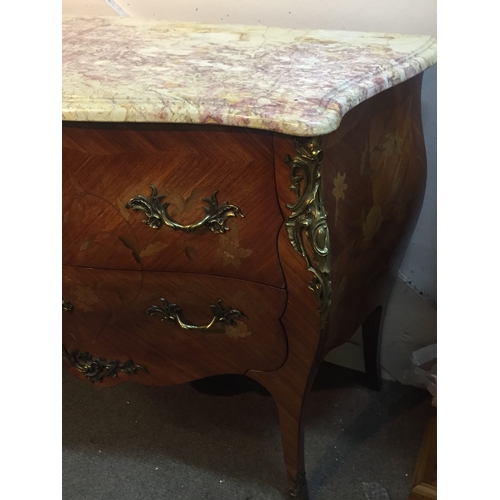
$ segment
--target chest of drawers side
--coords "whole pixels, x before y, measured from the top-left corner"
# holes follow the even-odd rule
[[[279,254],[287,286],[288,302],[282,321],[289,343],[287,360],[283,366],[274,372],[252,372],[247,375],[262,383],[273,395],[278,408],[285,461],[292,496],[303,498],[307,496],[304,468],[302,414],[304,402],[320,363],[330,350],[348,340],[363,323],[367,372],[379,381],[378,350],[380,325],[390,291],[391,278],[397,270],[419,214],[425,188],[426,162],[421,122],[420,93],[422,79],[420,75],[361,104],[349,112],[336,132],[323,137],[297,138],[276,134],[274,140],[276,181],[280,206],[286,220],[279,237]]]

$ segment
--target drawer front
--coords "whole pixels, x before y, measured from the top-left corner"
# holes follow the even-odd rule
[[[158,273],[83,269],[63,266],[63,334],[64,356],[88,380],[111,384],[128,379],[154,385],[178,384],[207,376],[226,373],[244,373],[250,369],[267,371],[276,369],[284,362],[286,355],[286,338],[279,319],[285,307],[286,291],[276,288],[227,278],[176,273]]]
[[[217,127],[123,124],[65,124],[63,128],[63,265],[110,269],[167,271],[214,274],[284,287],[284,282],[277,254],[277,234],[283,221],[276,197],[271,135],[265,132]]]

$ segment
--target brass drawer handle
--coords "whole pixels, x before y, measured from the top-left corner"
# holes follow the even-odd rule
[[[208,325],[201,326],[186,324],[180,319],[181,310],[176,304],[170,303],[162,297],[161,300],[163,304],[162,306],[153,305],[144,312],[149,315],[155,315],[160,316],[162,322],[175,323],[177,322],[181,328],[189,330],[200,330],[204,331],[209,329],[216,323],[222,323],[226,325],[236,325],[234,318],[247,316],[242,311],[230,308],[223,308],[221,299],[214,304],[210,305],[210,307],[214,316]]]
[[[206,213],[205,217],[197,223],[189,225],[182,225],[176,222],[169,216],[167,211],[169,203],[160,203],[166,195],[159,195],[155,186],[150,183],[151,193],[150,199],[140,195],[128,201],[126,208],[131,208],[135,211],[140,210],[146,214],[147,219],[142,221],[152,228],[157,229],[161,226],[162,222],[175,230],[180,230],[190,233],[201,227],[205,226],[215,233],[223,233],[230,229],[226,226],[226,222],[229,217],[244,216],[241,212],[240,208],[235,205],[228,204],[227,202],[219,206],[217,198],[218,191],[214,191],[211,197],[203,199],[209,206],[202,206]]]
[[[139,369],[147,373],[149,372],[145,367],[136,364],[130,359],[122,363],[117,360],[107,362],[105,358],[98,358],[87,352],[82,353],[75,349],[69,353],[63,345],[63,358],[69,361],[71,365],[75,368],[93,383],[102,381],[104,377],[109,377],[116,378],[118,375],[118,370],[130,374],[136,374]]]

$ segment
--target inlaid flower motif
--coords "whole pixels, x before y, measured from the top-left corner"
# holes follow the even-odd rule
[[[332,193],[336,200],[335,209],[335,220],[334,222],[336,228],[337,226],[339,214],[339,200],[345,199],[345,192],[347,189],[347,184],[345,183],[346,173],[341,174],[338,172],[336,177],[334,180],[334,188]]]
[[[229,265],[239,268],[242,260],[248,257],[252,254],[252,250],[240,248],[239,238],[236,224],[232,221],[228,221],[227,225],[231,229],[219,237],[220,246],[216,252],[217,257],[222,259],[224,266]]]
[[[81,223],[85,218],[85,205],[83,200],[87,194],[84,189],[74,175],[70,171],[69,176],[70,181],[74,188],[76,192],[71,198],[68,212],[65,212],[63,221],[66,222],[70,221],[74,223]]]
[[[90,249],[96,245],[103,242],[110,234],[106,232],[98,232],[96,233],[88,233],[83,240],[80,246],[80,251],[86,251]]]
[[[334,180],[334,184],[333,195],[336,199],[337,201],[345,198],[345,195],[344,191],[346,191],[348,186],[345,183],[346,173],[342,174],[341,175],[339,171],[336,177]]]
[[[130,212],[127,210],[126,205],[118,196],[116,203],[121,215],[122,215],[123,218],[128,221],[130,216]]]
[[[244,249],[239,247],[239,241],[232,240],[228,235],[224,235],[220,237],[220,248],[216,251],[217,256],[223,260],[224,265],[232,265],[237,268],[239,268],[241,264],[241,259],[246,258],[251,255],[252,251],[251,249]]]
[[[87,312],[91,311],[93,309],[93,305],[99,302],[99,299],[92,288],[88,286],[84,287],[79,285],[74,293],[77,298],[76,302],[77,308]]]
[[[362,228],[363,236],[364,241],[368,241],[372,240],[375,235],[381,227],[383,220],[382,210],[380,206],[376,205],[371,208],[362,224]]]
[[[235,321],[235,325],[226,325],[224,333],[229,337],[234,338],[243,338],[248,336],[252,334],[248,329],[247,325],[244,323],[239,321]]]
[[[389,133],[385,136],[387,140],[383,145],[383,150],[384,150],[383,154],[384,158],[389,158],[401,155],[402,151],[403,139],[397,134]]]
[[[154,242],[156,243],[149,244],[145,249],[140,252],[140,258],[152,256],[160,252],[169,246],[168,245],[168,244],[161,242]]]

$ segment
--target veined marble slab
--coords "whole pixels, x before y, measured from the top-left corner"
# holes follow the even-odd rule
[[[184,123],[220,124],[269,130],[299,136],[323,135],[337,129],[344,114],[361,102],[420,73],[436,62],[436,41],[433,37],[318,30],[297,30],[257,26],[197,24],[109,17],[79,18],[63,16],[63,120],[72,121]]]

